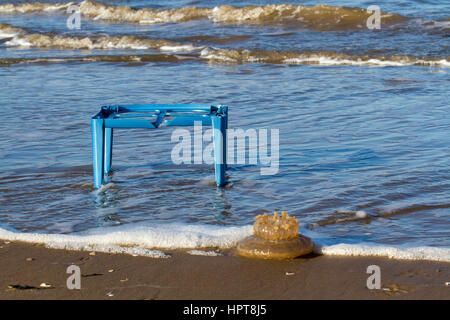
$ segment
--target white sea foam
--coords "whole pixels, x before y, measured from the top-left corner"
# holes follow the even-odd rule
[[[272,51],[237,49],[233,50],[227,49],[222,49],[211,47],[207,47],[202,50],[200,54],[201,58],[219,62],[230,63],[252,63],[256,62],[263,63],[288,64],[300,64],[329,66],[342,65],[367,66],[390,67],[415,66],[427,66],[450,67],[450,61],[445,58],[438,59],[434,58],[426,59],[407,56],[375,57],[360,56],[329,52],[315,53],[305,53],[285,51]]]
[[[117,227],[94,229],[88,232],[73,234],[57,234],[25,233],[10,231],[0,228],[0,239],[15,241],[21,241],[35,243],[43,243],[52,248],[61,248],[73,250],[82,250],[116,252],[125,252],[132,251],[139,255],[138,247],[142,249],[151,249],[155,248],[166,249],[170,249],[187,248],[192,249],[216,247],[221,248],[229,248],[235,246],[238,241],[244,238],[252,233],[252,226],[236,227],[201,226],[181,224],[169,224],[149,226],[125,225]]]
[[[219,252],[217,251],[213,251],[195,250],[190,250],[186,252],[191,255],[209,256],[221,256],[223,255]]]
[[[32,2],[28,3],[12,3],[0,4],[0,13],[7,13],[11,14],[16,13],[29,13],[42,11],[44,12],[48,12],[61,11],[66,9],[71,6],[74,2],[62,3],[51,4],[49,3]]]
[[[226,55],[225,52],[218,49],[212,48],[205,48],[200,52],[200,57],[205,59],[212,60],[219,60],[219,61],[235,63],[239,61],[237,61],[232,57]]]
[[[79,242],[73,242],[75,243],[67,242],[49,242],[44,244],[47,248],[56,249],[61,249],[79,251],[92,251],[108,253],[117,253],[126,254],[134,256],[142,256],[156,258],[170,258],[170,255],[165,253],[162,251],[153,249],[153,250],[141,247],[133,246],[135,247],[128,247],[117,245],[106,245],[86,244]]]
[[[59,11],[64,10],[71,6],[75,2],[68,2],[70,3],[60,4],[52,5],[50,4],[42,9],[44,12],[48,12]]]
[[[166,249],[191,249],[188,254],[214,256],[219,255],[218,251],[205,251],[200,249],[209,248],[217,248],[222,249],[234,247],[241,240],[253,233],[252,225],[237,227],[229,227],[206,225],[169,224],[156,224],[151,226],[131,225],[94,229],[87,232],[72,234],[58,234],[26,233],[0,228],[0,239],[11,241],[20,241],[32,243],[43,243],[49,248],[72,250],[91,251],[128,254],[136,256],[144,256],[158,258],[166,258],[170,256],[162,251]],[[421,246],[398,246],[374,244],[370,243],[350,244],[332,242],[318,233],[302,228],[303,232],[308,236],[312,237],[316,245],[315,250],[316,254],[350,256],[376,256],[394,259],[423,260],[446,262],[450,262],[450,248],[429,247]]]
[[[12,38],[24,32],[24,30],[20,28],[12,26],[8,24],[0,23],[0,39]]]
[[[402,260],[422,260],[446,262],[450,262],[450,248],[443,248],[423,246],[424,247],[410,247],[404,246],[398,247],[369,244],[344,244],[343,243],[334,245],[322,246],[316,244],[315,253],[324,255],[343,256],[376,256]]]
[[[190,44],[186,44],[188,45],[168,45],[162,46],[159,48],[161,51],[174,52],[190,52],[202,49],[202,47],[196,47]]]
[[[50,48],[73,49],[128,49],[139,50],[158,49],[167,52],[190,52],[202,49],[204,47],[196,47],[189,43],[185,44],[178,43],[162,39],[155,39],[141,38],[133,36],[116,36],[95,38],[83,37],[65,37],[61,35],[37,34],[17,34],[10,40],[5,42],[6,46],[19,47],[33,47]],[[0,39],[2,36],[2,30],[0,30]],[[4,35],[10,37],[10,32]]]
[[[250,6],[236,7],[229,5],[223,5],[212,8],[190,6],[171,9],[167,8],[155,9],[147,8],[135,9],[131,7],[122,5],[109,5],[94,1],[85,0],[78,3],[83,17],[95,20],[104,20],[145,24],[176,23],[205,19],[209,19],[217,23],[231,23],[235,24],[248,23],[256,24],[289,23],[297,23],[303,26],[318,30],[330,31],[335,30],[357,30],[365,27],[365,22],[369,14],[365,9],[319,4],[315,6],[309,6],[285,4],[271,4],[260,6]],[[57,12],[62,13],[73,3],[58,3],[52,4],[48,3],[31,2],[27,3],[12,3],[0,4],[0,13],[18,14],[38,12]],[[383,23],[388,25],[406,20],[402,16],[384,13],[383,18]]]
[[[0,29],[0,40],[2,39],[11,38],[17,35],[19,33],[9,32],[2,32]]]
[[[426,60],[422,59],[410,60],[399,61],[387,60],[383,60],[374,58],[365,60],[359,59],[352,60],[350,59],[346,59],[332,58],[324,56],[315,56],[317,57],[297,58],[289,58],[282,61],[286,64],[315,64],[328,66],[337,65],[344,65],[367,66],[392,67],[409,66],[415,65],[436,66],[450,67],[450,62],[445,59],[437,60]]]
[[[27,39],[23,38],[14,37],[14,38],[4,43],[8,46],[21,47],[28,47],[32,46],[32,42],[31,44]]]

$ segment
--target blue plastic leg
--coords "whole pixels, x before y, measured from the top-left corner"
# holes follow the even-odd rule
[[[222,129],[223,144],[224,162],[225,166],[225,170],[229,169],[228,168],[227,161],[227,134],[226,134],[228,127],[228,117],[226,114],[223,118],[224,125]]]
[[[223,186],[225,183],[225,163],[226,145],[224,137],[225,126],[225,122],[226,122],[224,118],[220,116],[213,116],[212,119],[212,124],[214,131],[213,142],[214,140],[214,154],[215,170],[215,174],[217,186]]]
[[[113,134],[113,129],[111,128],[105,128],[104,135],[105,136],[104,143],[104,173],[108,174],[111,170],[112,160],[112,154]]]
[[[92,135],[92,140],[93,160],[94,182],[94,188],[100,188],[103,182],[103,168],[104,162],[103,158],[104,152],[103,148],[104,148],[104,119],[91,119]]]

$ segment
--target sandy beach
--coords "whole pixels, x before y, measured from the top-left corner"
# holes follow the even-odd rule
[[[170,252],[171,258],[159,259],[126,255],[49,249],[41,245],[0,241],[0,299],[134,299],[138,300],[203,299],[402,299],[450,299],[450,277],[449,264],[423,261],[411,261],[366,257],[336,257],[309,255],[303,258],[281,261],[247,259],[236,256],[232,250],[223,252],[223,256],[199,256],[180,251]],[[381,272],[381,289],[368,290],[366,283],[368,276],[366,270],[368,265],[379,265]],[[70,265],[78,265],[81,271],[81,289],[69,290],[66,285],[67,278],[71,275],[65,272]],[[41,286],[43,283],[50,287]]]

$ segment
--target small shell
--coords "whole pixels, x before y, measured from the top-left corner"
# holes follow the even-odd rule
[[[42,283],[41,282],[40,287],[45,288],[49,288],[53,286],[51,285],[46,283]]]

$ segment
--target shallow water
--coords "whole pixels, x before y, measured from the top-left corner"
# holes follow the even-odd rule
[[[72,233],[100,228],[112,230],[120,225],[169,224],[245,226],[251,224],[256,214],[284,209],[299,219],[301,229],[326,236],[330,243],[374,243],[388,245],[450,246],[449,109],[450,66],[449,33],[450,4],[436,1],[377,1],[382,11],[406,17],[375,30],[356,27],[366,22],[362,15],[357,24],[320,27],[321,15],[314,16],[309,24],[300,23],[297,17],[269,18],[241,21],[216,21],[207,17],[174,23],[140,24],[125,19],[105,20],[89,17],[81,20],[81,30],[69,30],[65,24],[68,15],[63,11],[41,11],[23,14],[2,12],[0,0],[0,23],[6,36],[0,42],[0,103],[2,114],[0,129],[0,225],[25,232]],[[94,190],[92,183],[90,119],[102,105],[121,103],[209,103],[230,105],[230,128],[275,128],[280,130],[280,165],[278,174],[262,177],[259,165],[231,165],[228,172],[230,184],[223,188],[215,188],[212,165],[174,165],[171,160],[171,127],[154,130],[116,130],[114,139],[113,172],[108,178],[108,186]],[[213,8],[223,3],[206,1],[186,2],[112,1],[104,3],[162,10],[192,6]],[[371,3],[364,1],[329,1],[327,5],[366,8]],[[245,4],[266,5],[263,1],[250,1]],[[302,5],[313,6],[315,1],[305,1]],[[245,5],[229,2],[239,8]]]

